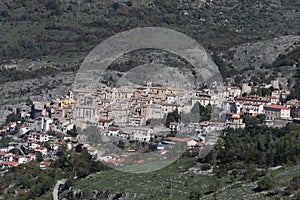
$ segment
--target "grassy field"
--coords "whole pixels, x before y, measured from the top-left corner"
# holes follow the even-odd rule
[[[93,198],[93,191],[95,190],[104,192],[105,191],[111,194],[121,193],[124,194],[128,194],[137,199],[173,199],[177,200],[186,199],[192,199],[191,196],[194,193],[198,194],[203,199],[250,199],[278,199],[274,193],[277,190],[289,185],[293,177],[300,176],[300,165],[283,168],[276,171],[271,172],[274,180],[276,184],[273,190],[261,192],[255,192],[254,190],[257,186],[257,182],[263,178],[260,178],[256,181],[245,181],[238,177],[231,183],[228,178],[221,179],[211,176],[200,175],[186,172],[183,174],[181,169],[190,166],[193,162],[193,158],[181,158],[179,162],[175,162],[167,167],[160,170],[142,174],[134,174],[113,170],[106,171],[82,180],[75,181],[73,187],[71,185],[72,191],[79,189],[83,191],[83,197],[89,199]],[[66,190],[61,195],[62,198],[70,191]],[[287,196],[282,199],[292,199]],[[212,192],[216,189],[216,193]]]

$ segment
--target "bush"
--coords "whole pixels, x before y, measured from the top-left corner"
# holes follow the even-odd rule
[[[257,183],[258,185],[256,189],[256,191],[257,191],[261,192],[259,191],[269,190],[274,188],[275,184],[274,180],[269,176],[267,176],[265,177]]]
[[[12,113],[8,115],[6,119],[6,123],[13,122],[19,121],[17,120],[19,119],[18,116],[14,113]]]
[[[211,167],[209,164],[205,164],[201,166],[201,170],[206,171],[212,168]]]
[[[47,9],[56,10],[59,8],[59,3],[57,1],[53,0],[49,0],[45,5],[45,6]]]

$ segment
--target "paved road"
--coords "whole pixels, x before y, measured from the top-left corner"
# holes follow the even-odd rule
[[[59,200],[58,196],[59,188],[61,184],[66,184],[64,183],[68,180],[66,179],[61,179],[63,180],[58,180],[54,188],[53,193],[53,200]]]

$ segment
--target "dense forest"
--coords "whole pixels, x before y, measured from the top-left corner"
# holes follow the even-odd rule
[[[217,176],[221,177],[229,175],[236,177],[241,174],[246,179],[254,180],[263,173],[256,171],[256,168],[262,168],[264,174],[267,174],[268,168],[278,166],[295,165],[299,163],[300,157],[299,151],[300,149],[300,125],[292,123],[288,124],[287,127],[281,128],[272,128],[265,126],[257,126],[258,123],[255,125],[249,126],[245,129],[228,129],[223,132],[223,137],[215,147],[214,151],[210,152],[206,158],[199,160],[202,162],[206,162],[216,167],[215,170]]]

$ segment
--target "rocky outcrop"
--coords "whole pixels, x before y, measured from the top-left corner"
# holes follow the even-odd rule
[[[134,194],[126,192],[118,192],[110,190],[93,190],[92,193],[92,197],[87,197],[87,196],[81,189],[78,189],[74,190],[69,192],[69,193],[59,199],[66,200],[77,199],[81,200],[92,199],[97,199],[116,200],[130,200],[139,199],[137,194]]]
[[[247,43],[237,47],[229,49],[234,54],[230,61],[233,67],[237,69],[249,68],[256,69],[260,67],[264,64],[270,64],[275,61],[277,57],[281,54],[285,55],[290,52],[298,46],[300,46],[300,36],[293,36],[285,36],[269,40],[261,41],[253,43]]]

